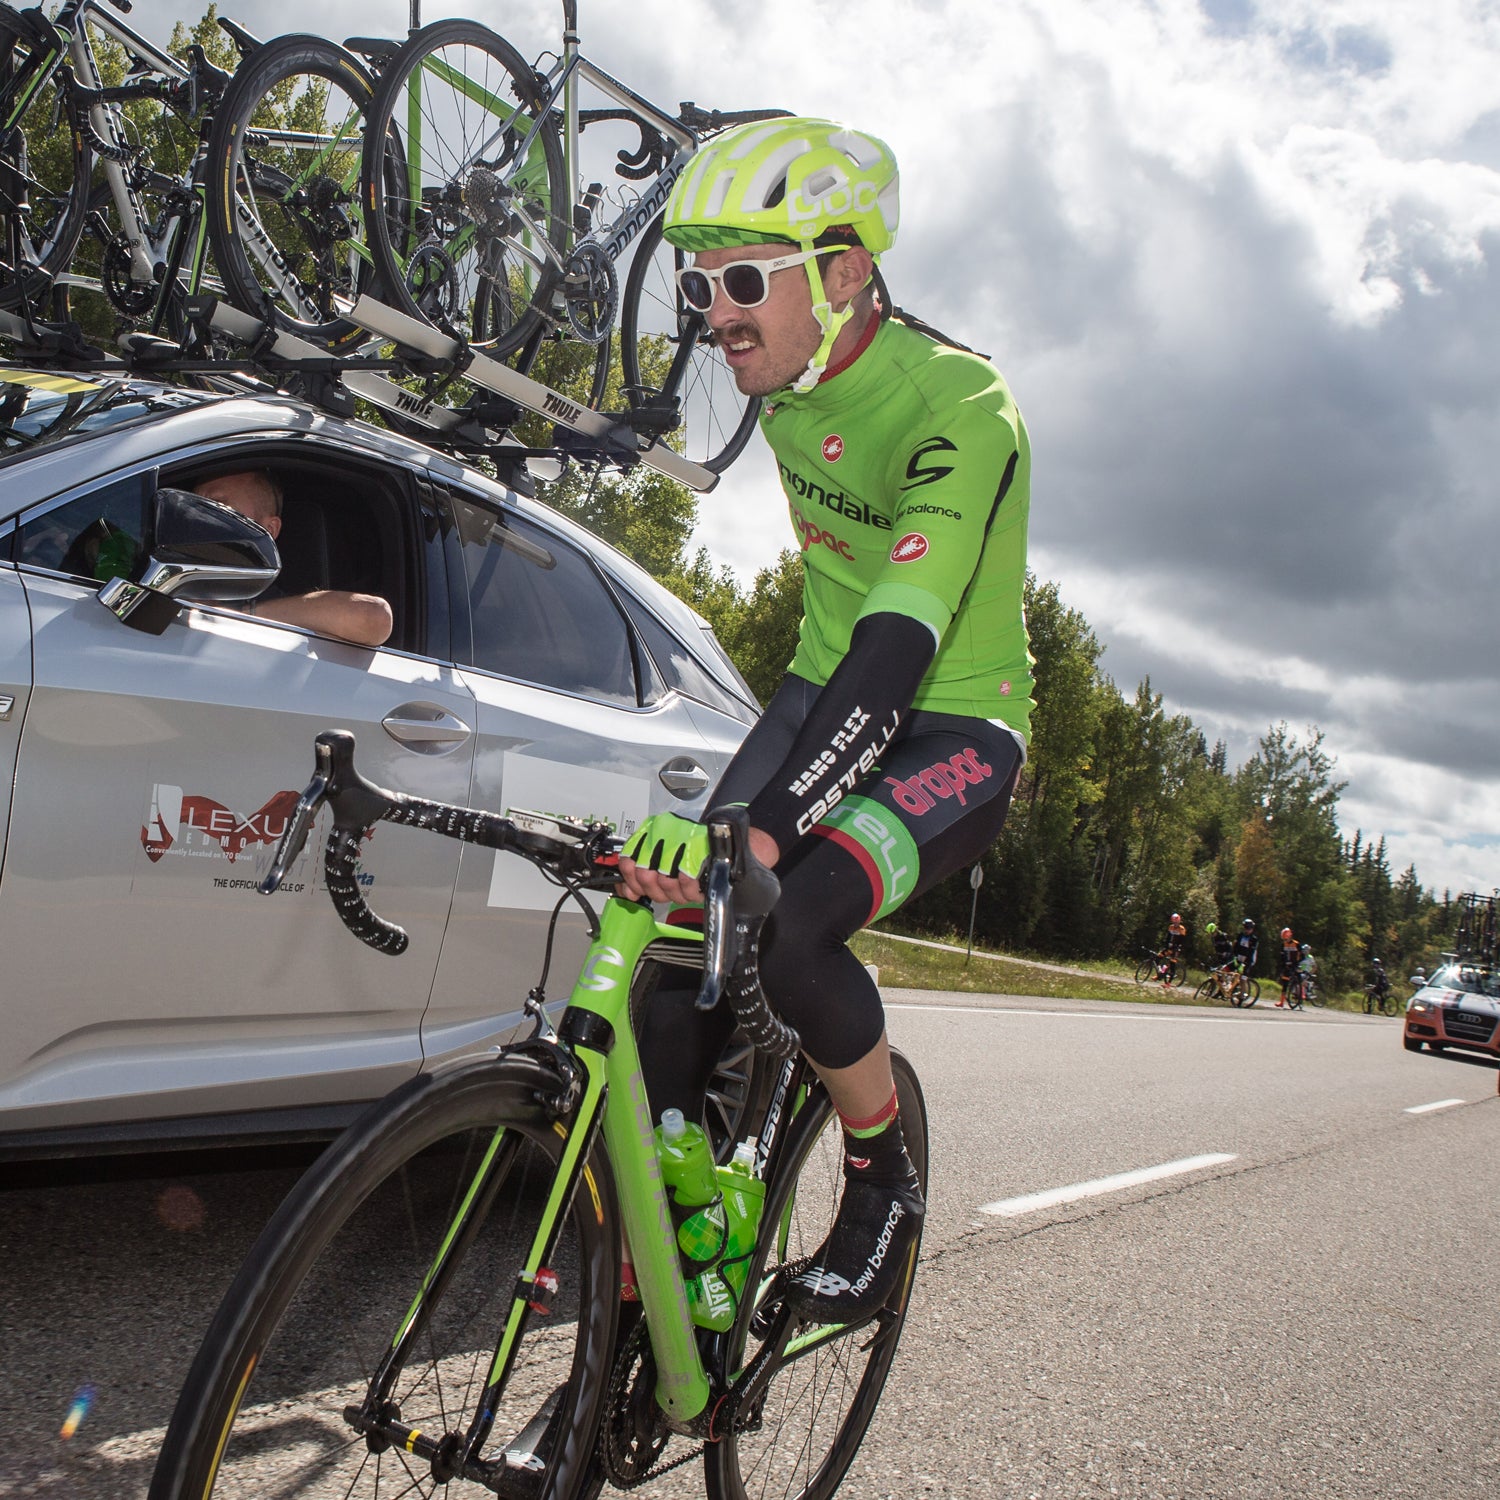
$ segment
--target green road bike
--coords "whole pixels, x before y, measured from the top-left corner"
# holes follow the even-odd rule
[[[581,893],[610,889],[620,844],[606,829],[513,810],[507,817],[385,793],[354,773],[352,735],[328,732],[317,739],[318,764],[262,888],[273,888],[296,857],[320,806],[333,813],[323,866],[330,896],[349,929],[381,952],[400,953],[406,935],[368,910],[358,880],[358,851],[381,818],[517,854],[531,861],[588,911],[594,939],[556,1030],[546,1017],[541,983],[531,992],[532,1035],[511,1046],[414,1079],[371,1108],[317,1161],[267,1226],[225,1297],[186,1379],[152,1481],[150,1500],[483,1494],[557,1500],[630,1487],[701,1454],[710,1497],[827,1497],[837,1489],[869,1425],[892,1362],[908,1304],[917,1250],[890,1304],[859,1326],[804,1321],[783,1295],[828,1234],[842,1189],[842,1135],[827,1095],[798,1052],[798,1038],[767,1010],[755,970],[759,926],[778,893],[774,876],[747,858],[743,813],[711,818],[703,934],[659,922],[648,906],[612,897],[597,917]],[[641,1075],[633,1019],[665,972],[685,966],[701,972],[700,1006],[728,999],[775,1079],[751,1136],[765,1201],[732,1314],[720,1309],[721,1331],[695,1326]],[[925,1185],[928,1135],[921,1090],[909,1064],[896,1058],[896,1079],[910,1152]],[[621,1301],[621,1244],[628,1245],[640,1302]]]

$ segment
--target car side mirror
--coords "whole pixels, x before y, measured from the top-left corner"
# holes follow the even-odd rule
[[[154,496],[151,552],[137,582],[115,577],[99,591],[99,601],[126,624],[159,635],[175,617],[179,603],[230,603],[255,598],[276,580],[281,566],[276,544],[266,528],[229,507],[188,491],[163,487]]]

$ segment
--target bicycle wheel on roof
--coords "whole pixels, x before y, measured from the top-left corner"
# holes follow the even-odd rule
[[[370,112],[363,170],[367,226],[385,299],[409,315],[450,327],[499,358],[519,349],[542,320],[558,281],[572,207],[555,113],[549,112],[536,74],[504,39],[478,23],[448,19],[415,32],[383,74]]]
[[[368,336],[340,314],[340,305],[373,288],[374,260],[367,243],[360,186],[366,113],[373,98],[373,81],[362,63],[345,49],[316,36],[291,35],[263,45],[242,63],[215,115],[210,146],[209,222],[215,260],[231,301],[254,316],[272,311],[280,326],[337,352]],[[388,171],[395,157],[387,152],[381,161]]]
[[[623,379],[631,405],[678,402],[681,450],[686,457],[720,473],[740,454],[751,436],[761,408],[761,400],[740,394],[733,375],[715,348],[705,318],[685,303],[675,281],[675,272],[687,263],[684,254],[664,239],[660,215],[641,234],[626,280],[621,306],[620,329]]]
[[[0,216],[9,222],[0,225],[0,307],[13,308],[48,291],[55,277],[67,271],[85,226],[94,153],[87,139],[70,125],[55,78],[43,76],[45,60],[31,31],[6,7],[0,7],[0,82],[7,118],[0,119],[0,127],[15,127],[5,163],[0,166]]]

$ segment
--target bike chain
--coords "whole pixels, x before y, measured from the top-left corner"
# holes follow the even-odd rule
[[[636,1472],[637,1459],[620,1451],[618,1433],[631,1422],[630,1402],[637,1388],[655,1376],[655,1362],[650,1347],[647,1326],[643,1317],[627,1340],[617,1360],[606,1396],[605,1417],[599,1436],[599,1459],[609,1483],[619,1490],[630,1490],[686,1464],[704,1453],[707,1445],[703,1444],[670,1461]],[[665,1447],[656,1448],[653,1440],[650,1451],[659,1455]]]
[[[606,1399],[606,1419],[600,1430],[599,1456],[609,1482],[618,1489],[631,1490],[666,1474],[705,1454],[710,1442],[721,1441],[723,1433],[712,1435],[723,1420],[724,1432],[737,1430],[740,1400],[735,1393],[751,1389],[776,1352],[775,1345],[768,1339],[710,1415],[710,1439],[669,1462],[656,1465],[637,1475],[631,1473],[631,1459],[621,1457],[614,1446],[618,1420],[628,1417],[625,1407],[632,1386],[654,1374],[655,1366],[649,1347],[649,1334],[644,1317],[630,1336],[616,1364]],[[812,1257],[805,1257],[777,1269],[768,1300],[775,1301],[797,1277],[812,1264]],[[629,1378],[638,1353],[645,1355],[634,1381]]]

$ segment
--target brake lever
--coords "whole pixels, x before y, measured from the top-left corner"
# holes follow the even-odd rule
[[[703,881],[705,893],[704,976],[696,1003],[698,1010],[711,1010],[719,1001],[733,966],[747,949],[752,949],[760,927],[779,896],[781,886],[775,874],[749,853],[749,814],[743,806],[712,811],[706,820],[710,855]],[[734,918],[731,931],[729,916],[731,887],[734,891]]]
[[[331,772],[322,765],[323,755],[319,746],[319,770],[299,797],[296,807],[279,843],[271,866],[256,888],[263,895],[273,894],[280,886],[288,870],[302,852],[317,813],[327,799]]]

